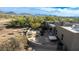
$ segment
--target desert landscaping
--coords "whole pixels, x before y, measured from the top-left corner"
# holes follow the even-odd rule
[[[79,22],[79,18],[77,17],[67,17],[59,16],[55,16],[39,15],[41,16],[37,15],[33,15],[25,13],[26,14],[21,13],[23,14],[17,14],[13,12],[7,12],[9,13],[3,12],[5,13],[1,12],[0,15],[0,51],[61,51],[74,50],[78,50],[78,47],[74,48],[76,44],[76,42],[76,41],[74,42],[73,40],[72,42],[75,44],[70,45],[72,46],[67,45],[71,43],[67,43],[69,42],[71,42],[71,41],[69,41],[67,42],[66,36],[67,35],[69,36],[68,33],[64,33],[63,29],[64,27],[70,28],[72,29],[67,31],[72,31],[74,30],[75,32],[75,30],[71,28],[75,28],[76,25],[78,28],[79,24],[78,26]],[[77,34],[72,34],[75,35],[74,37],[76,37],[76,35]],[[69,38],[67,39],[71,40]],[[72,49],[70,48],[71,46],[72,48]],[[78,32],[77,30],[76,33]],[[72,32],[69,33],[70,34]],[[74,38],[76,40],[78,40],[76,39]],[[63,28],[62,27],[63,25]]]
[[[32,49],[31,50],[33,49],[29,48],[25,48],[28,47],[27,41],[26,37],[21,34],[22,33],[22,29],[18,28],[15,29],[11,28],[6,28],[5,24],[6,24],[11,21],[13,20],[9,19],[0,18],[0,51],[23,51],[24,49],[24,51]]]

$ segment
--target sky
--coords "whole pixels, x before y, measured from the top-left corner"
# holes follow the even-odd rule
[[[79,7],[0,7],[0,11],[9,12],[22,13],[27,13],[35,15],[38,14],[49,15],[62,16],[76,17],[79,17]]]

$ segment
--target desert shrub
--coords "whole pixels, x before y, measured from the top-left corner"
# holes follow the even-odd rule
[[[24,36],[22,36],[18,34],[16,35],[16,39],[20,42],[24,44],[24,46],[28,46],[28,41],[27,37],[23,35]]]
[[[23,49],[20,45],[20,43],[14,38],[9,38],[8,40],[3,42],[3,43],[0,44],[0,51],[12,51],[23,50]]]
[[[29,46],[29,42],[26,36],[22,35],[24,36],[18,35],[16,35],[16,39],[23,44],[25,49],[28,50]]]
[[[79,18],[73,18],[65,17],[61,17],[47,16],[24,16],[26,17],[22,16],[17,16],[15,21],[11,21],[9,25],[7,26],[14,27],[31,27],[33,29],[39,29],[39,27],[41,27],[43,22],[45,21],[56,22],[61,22],[59,23],[64,22],[70,22],[74,21],[72,22],[77,21],[78,23],[79,19]]]
[[[35,16],[30,16],[28,20],[28,24],[30,25],[32,29],[38,29],[41,25],[41,24],[44,20],[44,18],[43,17]]]
[[[27,43],[27,39],[25,37],[18,35],[15,37],[11,37],[6,40],[5,40],[1,42],[0,43],[0,51],[19,51],[28,50],[29,47]]]
[[[23,16],[19,16],[16,20],[12,20],[7,26],[7,27],[11,27],[15,28],[20,27],[26,27],[27,26],[25,18]]]
[[[18,25],[21,27],[25,27],[26,25],[26,21],[24,17],[23,16],[19,16],[21,17],[18,17],[17,24]]]
[[[17,27],[17,20],[15,21],[12,20],[9,24],[8,23],[6,27],[8,28],[12,27],[10,28],[13,28]]]

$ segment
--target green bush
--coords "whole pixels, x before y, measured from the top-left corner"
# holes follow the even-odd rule
[[[9,25],[7,26],[14,27],[27,27],[27,26],[32,28],[33,29],[37,29],[41,26],[44,21],[58,22],[76,22],[74,21],[78,22],[79,20],[79,18],[72,18],[66,17],[62,17],[48,16],[17,16],[16,19],[16,21],[11,21]]]
[[[14,27],[12,28],[17,27],[26,27],[27,25],[26,26],[26,21],[24,17],[23,16],[19,16],[14,22],[13,19],[10,23],[9,25],[8,23],[8,27]]]

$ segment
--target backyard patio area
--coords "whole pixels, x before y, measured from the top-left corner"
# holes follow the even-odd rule
[[[39,51],[56,51],[57,49],[57,41],[53,41],[49,40],[49,35],[51,34],[47,31],[46,30],[43,36],[42,36],[38,33],[37,35],[37,33],[31,36],[33,37],[32,38],[27,40],[30,40],[29,46],[30,46],[34,49],[32,50]],[[32,34],[33,34],[33,33],[32,32]]]

